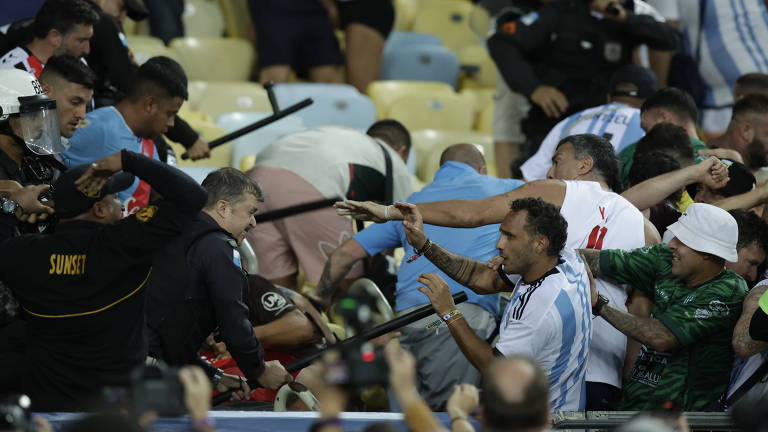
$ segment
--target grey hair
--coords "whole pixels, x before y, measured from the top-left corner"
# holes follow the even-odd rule
[[[239,170],[231,167],[225,167],[212,172],[206,177],[202,183],[202,187],[208,192],[208,197],[204,208],[212,208],[219,200],[227,201],[231,203],[235,203],[239,201],[247,194],[253,195],[258,201],[263,201],[263,192],[257,182],[249,177]]]

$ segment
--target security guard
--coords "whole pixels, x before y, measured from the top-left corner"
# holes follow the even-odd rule
[[[147,353],[145,329],[145,287],[155,252],[180,235],[205,202],[206,193],[197,183],[179,170],[137,154],[123,150],[89,165],[76,166],[62,174],[54,184],[53,196],[60,221],[54,234],[28,234],[6,240],[0,245],[0,277],[11,289],[25,312],[29,333],[26,363],[30,369],[26,391],[32,398],[34,411],[76,411],[92,409],[104,385],[124,384],[131,369],[143,363]],[[121,206],[114,194],[132,184],[134,175],[146,181],[164,198],[122,220]]]
[[[570,114],[604,103],[605,86],[613,72],[620,66],[631,63],[633,48],[644,43],[651,49],[672,50],[676,47],[677,35],[672,27],[647,15],[634,14],[633,0],[561,0],[543,6],[538,10],[501,25],[498,31],[487,41],[490,53],[510,88],[527,96],[532,102],[532,108],[522,127],[531,148],[527,151],[535,151],[541,141],[557,122]]]
[[[244,239],[247,231],[255,226],[255,214],[263,197],[259,185],[240,171],[232,168],[223,168],[208,175],[202,184],[208,193],[208,199],[203,210],[181,237],[158,255],[149,283],[148,324],[150,336],[150,354],[170,365],[198,364],[204,367],[218,390],[239,389],[241,384],[237,377],[225,375],[214,367],[200,360],[198,350],[209,335],[217,331],[249,381],[260,386],[275,389],[292,378],[278,361],[264,362],[262,348],[249,320],[249,289],[247,276],[242,267],[237,247]]]

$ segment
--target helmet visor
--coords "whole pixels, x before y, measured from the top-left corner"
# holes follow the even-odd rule
[[[19,124],[21,131],[20,135],[30,150],[39,155],[51,155],[59,153],[63,150],[61,141],[57,111],[54,104],[54,108],[43,106],[35,110],[20,113]]]

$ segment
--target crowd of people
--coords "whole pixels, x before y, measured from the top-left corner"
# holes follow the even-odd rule
[[[573,0],[476,2],[494,17],[486,44],[499,70],[494,129],[498,177],[489,176],[486,155],[473,143],[455,143],[443,149],[433,182],[416,192],[406,163],[412,150],[411,132],[395,119],[381,119],[362,131],[330,125],[284,135],[260,152],[252,169],[218,168],[199,184],[177,167],[167,139],[183,144],[193,161],[210,156],[209,144],[177,114],[189,95],[184,67],[169,57],[154,57],[138,66],[121,40],[125,12],[167,23],[181,2],[110,0],[45,0],[32,19],[10,23],[0,43],[0,393],[29,395],[32,411],[98,411],[110,408],[104,389],[135,386],[137,369],[175,367],[194,429],[213,430],[210,397],[321,411],[312,431],[342,431],[339,414],[350,407],[401,410],[412,431],[445,430],[432,411],[447,411],[452,431],[474,431],[473,415],[486,430],[533,431],[549,429],[552,412],[621,410],[651,413],[634,421],[654,430],[686,430],[684,411],[727,411],[740,404],[768,402],[765,361],[768,350],[768,52],[768,12],[766,2],[674,1]],[[391,1],[252,0],[262,80],[287,81],[295,68],[314,81],[333,82],[344,59],[332,31],[335,24],[347,32],[347,79],[361,91],[376,77],[381,50],[394,20]],[[328,320],[354,293],[353,282],[363,276],[378,280],[394,312],[401,316],[428,307],[435,313],[357,347],[369,364],[382,352],[390,371],[372,379],[389,385],[389,405],[341,387],[336,365],[350,360],[331,349],[341,337]],[[152,423],[151,413],[105,414],[87,418],[72,430],[102,430],[121,421],[138,430]],[[335,206],[287,216],[273,215],[307,203],[337,200]],[[289,365],[321,352],[327,354],[304,368]],[[398,247],[405,252],[399,264],[389,255]],[[37,431],[51,427],[38,419]]]

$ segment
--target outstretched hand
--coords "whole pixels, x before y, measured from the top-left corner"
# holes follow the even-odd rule
[[[83,175],[80,176],[75,182],[75,184],[81,192],[87,195],[96,195],[106,183],[110,176],[117,172],[122,170],[122,159],[121,152],[117,152],[92,163]]]
[[[395,208],[401,213],[406,236],[408,243],[417,250],[422,250],[427,240],[426,236],[424,233],[423,219],[417,207],[413,204],[402,202],[395,203]]]
[[[22,187],[10,194],[10,199],[14,200],[21,208],[17,210],[17,218],[21,221],[33,224],[37,222],[46,220],[48,216],[54,212],[54,209],[50,207],[51,202],[43,202],[39,201],[39,196],[51,187],[48,185],[34,185]]]
[[[418,288],[419,291],[428,297],[436,313],[442,316],[450,312],[456,308],[450,289],[441,276],[435,273],[427,273],[419,276],[416,280],[426,286]]]
[[[350,200],[336,202],[334,205],[339,216],[350,216],[356,220],[367,221],[372,221],[376,223],[381,223],[396,219],[402,219],[402,215],[392,206],[386,206],[370,201],[363,202]]]

